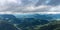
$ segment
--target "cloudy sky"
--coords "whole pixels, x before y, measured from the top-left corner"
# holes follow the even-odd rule
[[[0,0],[0,12],[19,12],[23,13],[36,12],[60,12],[60,0]]]

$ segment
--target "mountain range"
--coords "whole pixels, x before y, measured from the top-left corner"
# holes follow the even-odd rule
[[[9,23],[13,25],[16,24],[17,27],[23,29],[21,30],[26,30],[27,26],[28,27],[33,29],[34,26],[35,28],[38,24],[39,26],[47,24],[51,22],[51,20],[56,19],[54,20],[59,19],[60,19],[60,14],[20,14],[16,15],[12,14],[0,14],[0,22],[2,20],[8,22],[7,27]],[[3,28],[2,24],[3,25],[2,23],[0,28]],[[6,28],[5,22],[4,25]],[[53,21],[52,20],[52,22],[53,22]],[[40,28],[39,27],[39,29],[40,29]]]

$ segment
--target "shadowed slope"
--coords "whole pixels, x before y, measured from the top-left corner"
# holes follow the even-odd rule
[[[9,22],[4,21],[0,21],[0,30],[19,30],[11,24],[7,23]]]

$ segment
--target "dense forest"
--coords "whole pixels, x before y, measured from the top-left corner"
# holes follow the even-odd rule
[[[48,22],[50,21],[40,20],[32,20],[28,21],[27,19],[25,22],[25,20],[22,22],[21,22],[18,24],[13,25],[13,24],[9,22],[2,20],[4,21],[0,21],[0,30],[9,30],[7,29],[11,30],[15,30],[13,29],[17,30],[15,29],[20,30],[60,30],[60,20],[55,20]]]
[[[0,15],[0,30],[60,30],[60,20],[59,19],[55,19],[55,20],[50,16],[44,16],[46,15],[40,16],[38,16],[38,18],[33,17],[35,18],[16,18],[15,16],[11,15]],[[40,18],[39,19],[39,17],[40,17]]]
[[[17,26],[23,30],[60,30],[60,20],[54,20],[49,22],[45,21],[45,22],[40,20],[39,22],[38,20],[35,22],[25,22],[21,24],[20,24]],[[35,24],[34,25],[34,23],[35,23]]]

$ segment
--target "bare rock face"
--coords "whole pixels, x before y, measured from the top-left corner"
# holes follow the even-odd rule
[[[9,22],[4,21],[0,21],[0,30],[19,30],[11,24],[7,23]]]

